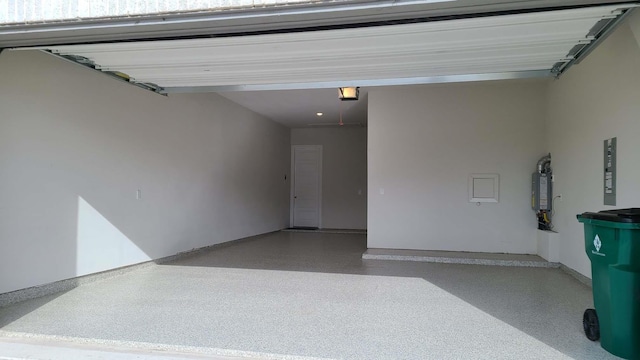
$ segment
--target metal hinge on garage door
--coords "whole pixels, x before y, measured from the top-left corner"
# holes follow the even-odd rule
[[[91,60],[83,56],[70,54],[66,55],[57,54],[58,57],[71,62],[97,71],[114,79],[125,82],[138,87],[166,96],[165,89],[153,83],[147,82],[140,82],[136,81],[126,74],[118,71],[107,71],[99,69],[97,65]],[[50,51],[46,50],[46,52],[51,53]]]

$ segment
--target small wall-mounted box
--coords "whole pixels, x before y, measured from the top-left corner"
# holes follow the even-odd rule
[[[471,174],[469,178],[469,202],[478,203],[488,202],[493,203],[499,202],[499,174]]]

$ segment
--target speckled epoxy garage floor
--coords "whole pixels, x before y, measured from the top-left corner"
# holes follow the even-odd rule
[[[581,328],[582,311],[591,305],[591,289],[558,269],[505,267],[370,260],[361,260],[361,254],[366,248],[366,235],[279,232],[162,265],[149,267],[81,286],[68,292],[28,301],[0,309],[0,327],[3,334],[28,333],[50,339],[60,338],[75,341],[127,344],[159,344],[157,348],[205,351],[221,355],[250,354],[268,357],[273,354],[315,358],[350,359],[614,359],[598,345],[586,339]]]

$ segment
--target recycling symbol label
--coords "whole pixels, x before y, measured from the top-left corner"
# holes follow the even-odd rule
[[[598,235],[596,233],[596,235],[593,242],[595,248],[597,252],[599,252],[602,245],[602,243]]]

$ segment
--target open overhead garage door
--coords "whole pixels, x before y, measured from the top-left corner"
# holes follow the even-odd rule
[[[635,5],[627,4],[462,19],[359,28],[229,37],[41,47],[37,48],[58,55],[164,93],[196,91],[223,91],[310,88],[346,86],[366,86],[550,76],[559,73],[588,47],[614,21]]]
[[[0,48],[138,40],[161,39],[173,39],[181,37],[234,35],[275,31],[289,31],[323,27],[355,27],[363,24],[450,19],[457,17],[473,17],[518,12],[525,12],[622,3],[618,0],[386,0],[212,0],[207,1],[109,0],[97,1],[75,0],[13,0],[0,2]]]

